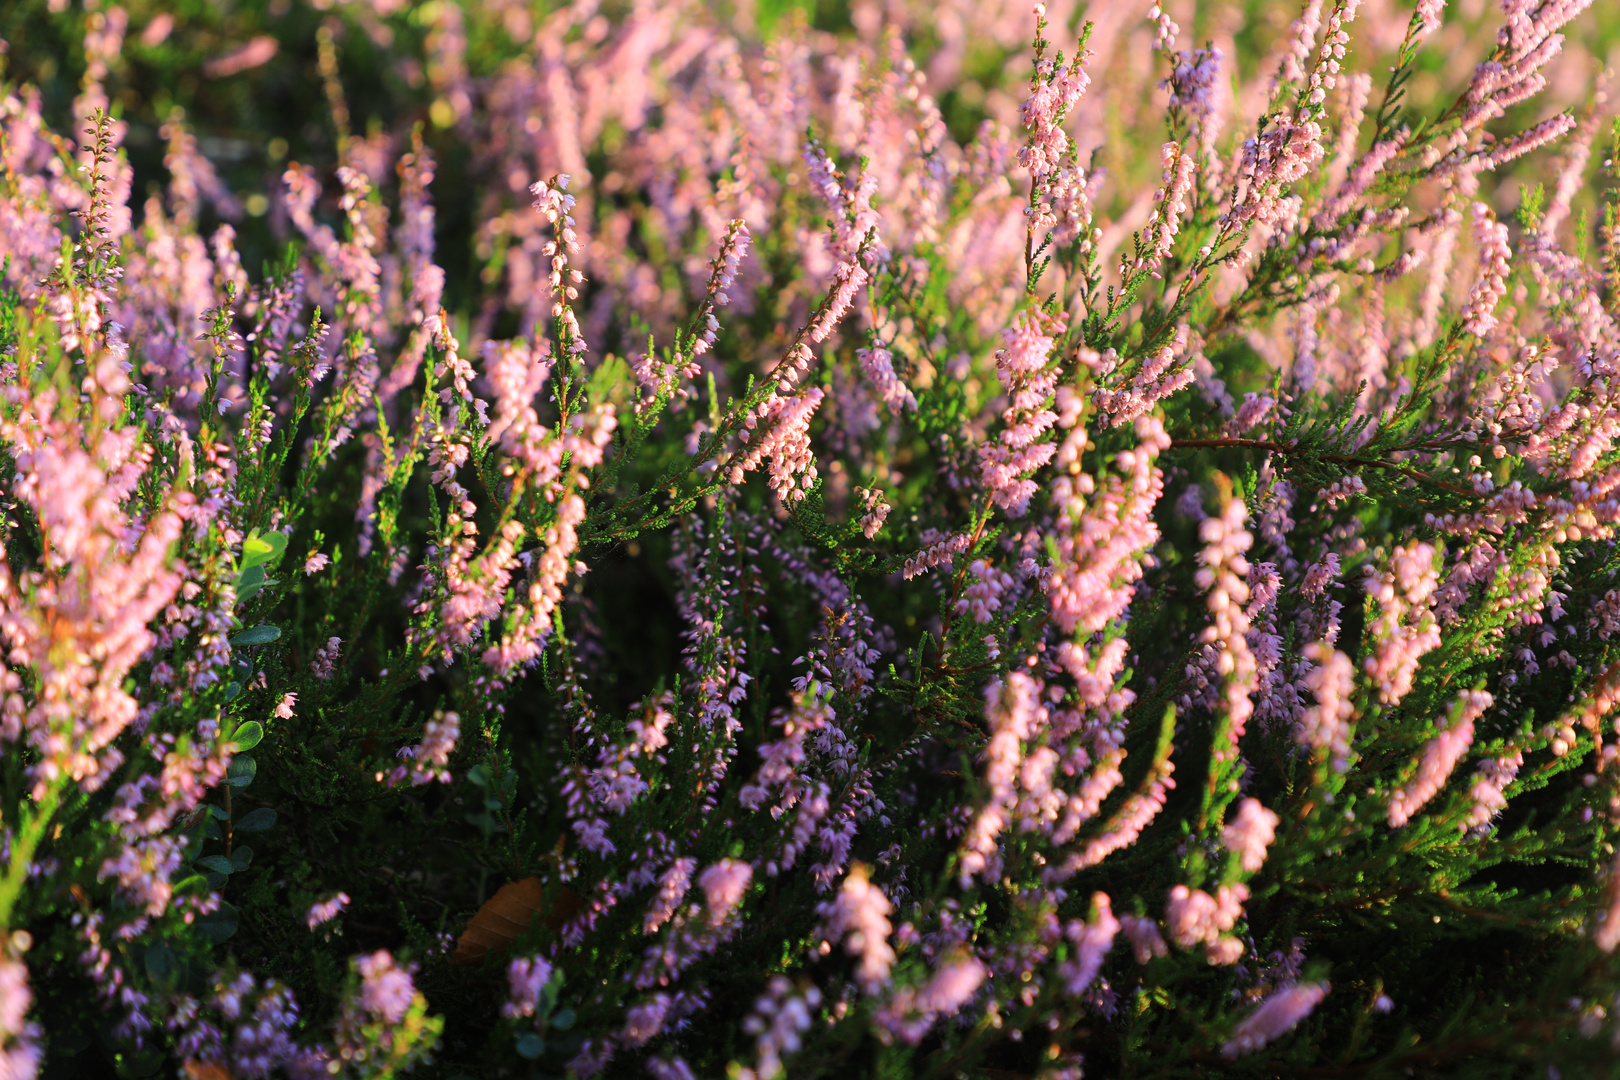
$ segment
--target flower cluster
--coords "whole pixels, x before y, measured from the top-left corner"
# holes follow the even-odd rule
[[[704,6],[277,0],[264,35],[130,5],[23,0],[0,20],[0,900],[0,1078],[121,1073],[208,1076],[570,1075],[759,1080],[873,1070],[889,1075],[1193,1074],[1231,1058],[1257,1074],[1602,1071],[1618,1043],[1620,769],[1611,715],[1620,699],[1620,146],[1602,147],[1613,105],[1552,73],[1586,0],[1506,0],[1490,13],[1379,0],[1304,0],[1285,32],[1155,4],[1145,23],[1069,0],[856,0],[832,15]],[[221,101],[262,127],[216,131]],[[83,63],[34,50],[79,36]],[[1541,188],[1541,146],[1562,144]]]

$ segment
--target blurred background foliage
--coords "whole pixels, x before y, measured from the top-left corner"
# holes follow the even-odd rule
[[[474,87],[513,64],[533,63],[538,30],[557,5],[529,0],[369,0],[128,0],[124,49],[107,82],[115,113],[128,127],[124,145],[135,171],[135,206],[165,185],[163,124],[180,114],[245,211],[236,226],[247,267],[278,258],[287,230],[275,220],[273,192],[286,163],[297,160],[328,179],[327,215],[336,220],[338,135],[332,104],[340,96],[354,134],[404,137],[419,125],[440,165],[432,193],[438,208],[438,260],[448,273],[447,305],[453,312],[474,308],[492,278],[474,240],[490,177],[475,176],[466,113],[480,102],[453,100],[440,58],[455,52]],[[756,45],[807,34],[874,38],[887,26],[899,27],[956,139],[966,142],[987,119],[1014,128],[1028,76],[1028,3],[1014,0],[708,0],[706,15]],[[1116,221],[1137,195],[1156,186],[1158,126],[1135,122],[1141,109],[1158,110],[1160,64],[1153,53],[1147,1],[1076,4],[1069,28],[1051,32],[1057,47],[1071,47],[1081,20],[1097,20],[1092,71],[1098,88],[1071,123],[1083,159],[1094,150],[1111,175],[1102,198]],[[101,0],[9,0],[0,6],[0,77],[39,87],[48,119],[59,132],[76,125],[69,113],[85,72],[83,42],[87,21],[113,9]],[[1183,28],[1183,47],[1213,43],[1229,57],[1241,115],[1252,117],[1262,108],[1268,55],[1299,12],[1297,4],[1272,0],[1206,3],[1172,0],[1165,7]],[[1516,131],[1555,111],[1599,106],[1620,53],[1620,4],[1596,3],[1572,25],[1562,54],[1549,69],[1550,88],[1492,126]],[[1406,101],[1428,105],[1463,85],[1501,20],[1491,0],[1453,0],[1443,29],[1420,51]],[[1353,29],[1350,65],[1382,73],[1404,33],[1410,7],[1399,0],[1367,0]],[[592,2],[602,31],[634,8],[665,5]],[[1485,179],[1510,191],[1541,178],[1508,170]],[[591,37],[592,21],[580,19],[574,37]],[[465,41],[434,40],[448,28]]]

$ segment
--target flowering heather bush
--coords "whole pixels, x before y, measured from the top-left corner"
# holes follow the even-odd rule
[[[1116,7],[985,14],[986,45],[960,4],[921,17],[857,5],[844,35],[783,15],[772,37],[690,6],[373,4],[304,9],[334,143],[247,196],[227,186],[178,108],[164,120],[162,173],[140,194],[116,74],[167,40],[174,18],[88,4],[51,24],[82,29],[83,76],[66,118],[26,79],[0,84],[0,441],[4,490],[0,691],[0,1076],[260,1076],[1045,1077],[1180,1075],[1606,1075],[1620,1045],[1620,762],[1613,708],[1620,699],[1620,209],[1601,93],[1569,112],[1533,111],[1580,0],[1502,0],[1500,27],[1448,98],[1408,97],[1453,15],[1310,0],[1253,72],[1155,7],[1133,36]],[[344,54],[393,49],[431,124],[368,122],[345,90]],[[280,46],[265,36],[208,60],[220,81],[267,63]],[[1028,82],[962,77],[1003,34]],[[1492,179],[1528,161],[1547,178],[1506,208]],[[1146,75],[1108,87],[1124,47]]]

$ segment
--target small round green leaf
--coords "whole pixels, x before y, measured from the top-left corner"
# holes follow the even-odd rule
[[[222,902],[216,911],[198,918],[194,924],[213,944],[219,944],[234,936],[238,927],[238,912],[230,904]]]
[[[239,869],[233,864],[232,860],[220,855],[210,855],[197,860],[196,865],[204,867],[214,872],[228,875]]]
[[[179,958],[174,949],[167,943],[161,941],[148,946],[145,953],[145,966],[149,977],[156,981],[164,979],[169,973],[177,969],[180,964]]]
[[[242,816],[235,826],[235,832],[262,832],[273,828],[277,819],[276,810],[266,807],[262,807],[253,810]]]
[[[232,736],[232,740],[235,744],[239,752],[253,749],[262,741],[264,734],[263,726],[258,721],[249,721],[238,726]]]
[[[237,592],[237,598],[239,602],[245,602],[251,599],[264,589],[280,583],[278,579],[271,579],[241,587]]]
[[[260,645],[269,643],[278,640],[281,635],[281,631],[278,627],[267,625],[261,625],[232,636],[229,640],[232,647],[240,647]]]
[[[245,787],[251,784],[256,775],[256,762],[252,757],[245,755],[239,755],[232,760],[228,768],[225,783],[234,787]]]
[[[545,1051],[545,1041],[538,1035],[532,1031],[521,1036],[516,1042],[516,1050],[519,1055],[527,1059],[532,1060],[539,1058]]]
[[[239,571],[244,573],[255,567],[277,562],[286,549],[287,537],[279,532],[268,532],[263,534],[253,533],[243,543]]]

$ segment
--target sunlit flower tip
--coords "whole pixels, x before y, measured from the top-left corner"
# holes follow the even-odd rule
[[[328,898],[317,902],[311,906],[307,913],[306,919],[309,929],[313,930],[318,926],[335,918],[350,903],[350,899],[346,893],[339,892]]]
[[[1230,1040],[1221,1049],[1222,1056],[1230,1060],[1259,1049],[1283,1036],[1309,1015],[1324,998],[1331,988],[1327,982],[1310,982],[1290,985],[1275,992],[1239,1023]]]

